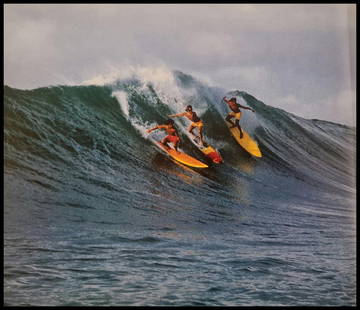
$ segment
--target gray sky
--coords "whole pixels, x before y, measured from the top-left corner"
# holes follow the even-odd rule
[[[131,65],[150,66],[165,66],[172,70],[179,70],[207,80],[213,85],[232,90],[236,89],[246,91],[265,103],[307,118],[317,118],[355,126],[355,42],[356,4],[56,4],[4,4],[4,22],[5,84],[19,89],[62,84],[76,84],[113,70],[121,70]]]

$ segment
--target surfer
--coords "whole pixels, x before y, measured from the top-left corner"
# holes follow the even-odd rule
[[[159,125],[147,130],[147,134],[157,129],[165,129],[168,135],[162,140],[159,142],[162,144],[166,147],[169,147],[168,143],[170,142],[173,144],[175,151],[177,151],[178,153],[177,147],[180,141],[180,138],[176,128],[174,126],[174,122],[172,119],[168,119],[165,123],[166,124]]]
[[[239,104],[236,102],[236,98],[234,97],[229,100],[225,99],[227,98],[225,97],[222,99],[227,103],[229,107],[232,111],[226,116],[225,120],[232,124],[231,128],[235,127],[239,127],[238,128],[240,132],[240,138],[243,138],[243,133],[241,128],[239,124],[239,121],[241,117],[241,112],[239,108],[247,109],[253,111],[251,112],[255,112],[252,108],[243,106]],[[233,118],[234,118],[235,116],[235,123],[230,119]]]
[[[189,127],[188,130],[190,133],[191,134],[196,138],[196,136],[193,132],[194,128],[198,128],[199,136],[201,144],[204,146],[203,135],[202,136],[203,123],[201,120],[193,110],[192,106],[190,105],[188,105],[185,110],[185,112],[177,114],[169,115],[167,116],[170,117],[181,117],[185,116],[186,117],[192,122]]]

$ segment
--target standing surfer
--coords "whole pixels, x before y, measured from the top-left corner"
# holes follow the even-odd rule
[[[177,147],[180,141],[180,138],[176,128],[174,126],[174,122],[172,119],[168,119],[165,124],[162,125],[158,125],[152,128],[147,130],[147,134],[157,129],[165,129],[168,135],[162,140],[159,142],[162,144],[166,147],[169,147],[168,144],[170,141],[173,145],[176,152],[177,150],[178,152]]]
[[[202,136],[203,123],[201,120],[193,110],[191,105],[188,105],[185,110],[185,112],[177,114],[169,115],[167,116],[170,117],[181,117],[185,116],[186,117],[192,122],[189,127],[188,130],[195,138],[196,136],[193,132],[194,128],[198,128],[199,136],[201,144],[204,146],[203,135]]]
[[[246,107],[241,105],[236,102],[236,98],[234,97],[229,100],[225,99],[227,98],[225,97],[222,99],[227,103],[229,107],[232,111],[226,116],[225,120],[232,124],[231,128],[235,127],[239,127],[238,128],[240,132],[240,138],[243,138],[243,133],[241,128],[239,124],[239,121],[241,117],[241,112],[239,108],[247,109],[253,111],[251,112],[255,112],[252,108]],[[235,123],[230,119],[233,118],[234,118],[235,116]]]

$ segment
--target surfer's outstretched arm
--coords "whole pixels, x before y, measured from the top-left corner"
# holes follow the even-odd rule
[[[255,112],[252,108],[244,106],[240,105],[242,104],[237,104],[237,106],[244,109],[251,110],[253,112]]]
[[[154,130],[158,129],[158,126],[156,126],[150,129],[146,130],[147,133],[150,133]]]
[[[161,125],[156,125],[156,126],[152,128],[147,130],[147,133],[149,133],[155,130],[164,128],[167,126]]]
[[[159,128],[158,125],[152,128],[147,130],[147,133],[150,133],[155,130]]]
[[[186,112],[181,113],[176,114],[168,115],[168,117],[181,117],[186,115]]]

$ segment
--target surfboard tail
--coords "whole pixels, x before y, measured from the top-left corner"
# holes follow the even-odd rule
[[[209,153],[207,156],[215,163],[219,164],[223,162],[223,160],[219,153],[215,152],[211,152],[213,153]]]
[[[243,136],[242,138],[240,138],[240,133],[238,128],[234,128],[229,124],[227,124],[228,127],[231,133],[240,146],[245,150],[252,155],[256,157],[262,157],[262,155],[258,145],[256,141],[253,140],[247,132],[243,129],[242,128]]]
[[[210,146],[206,147],[208,148],[202,149],[202,152],[215,163],[219,164],[223,162],[223,160],[219,152]]]

